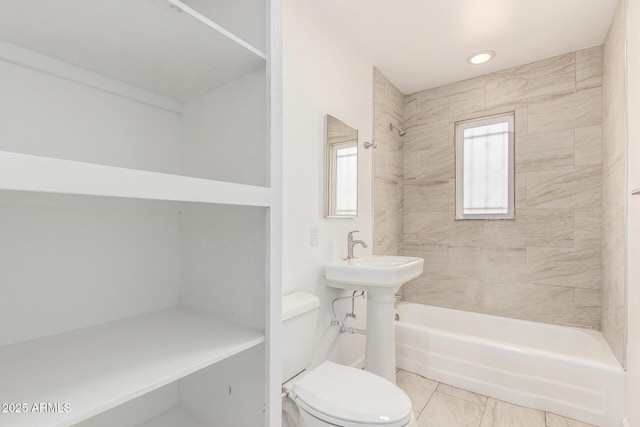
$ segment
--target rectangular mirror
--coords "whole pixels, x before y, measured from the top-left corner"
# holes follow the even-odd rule
[[[327,186],[326,217],[340,218],[357,217],[358,189],[358,131],[332,116],[327,115],[326,140],[326,166]]]

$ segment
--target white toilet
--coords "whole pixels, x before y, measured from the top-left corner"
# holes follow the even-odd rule
[[[283,297],[282,306],[283,336],[283,387],[289,397],[283,401],[283,425],[294,427],[316,427],[333,426],[356,427],[376,426],[385,427],[411,427],[415,425],[410,399],[401,389],[385,379],[369,372],[328,362],[323,363],[311,370],[305,369],[311,364],[317,323],[319,300],[315,295],[297,292]]]

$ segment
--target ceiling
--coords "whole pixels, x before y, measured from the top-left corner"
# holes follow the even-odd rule
[[[352,0],[308,0],[313,8],[368,56],[379,70],[404,94],[408,94],[569,52],[603,44],[618,0]],[[466,63],[466,57],[480,50],[493,50],[497,53],[494,60],[486,64],[473,66]]]

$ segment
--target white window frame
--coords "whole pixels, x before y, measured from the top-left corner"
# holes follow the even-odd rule
[[[515,130],[514,126],[515,122],[515,112],[511,112],[458,122],[455,123],[456,172],[456,220],[475,219],[515,219]],[[483,214],[464,214],[464,130],[466,129],[500,123],[508,122],[508,208],[507,213]]]

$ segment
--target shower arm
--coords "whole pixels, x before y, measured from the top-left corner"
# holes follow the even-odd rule
[[[392,123],[389,123],[389,129],[390,131],[397,130],[399,136],[401,137],[405,136],[407,130],[400,128]]]

